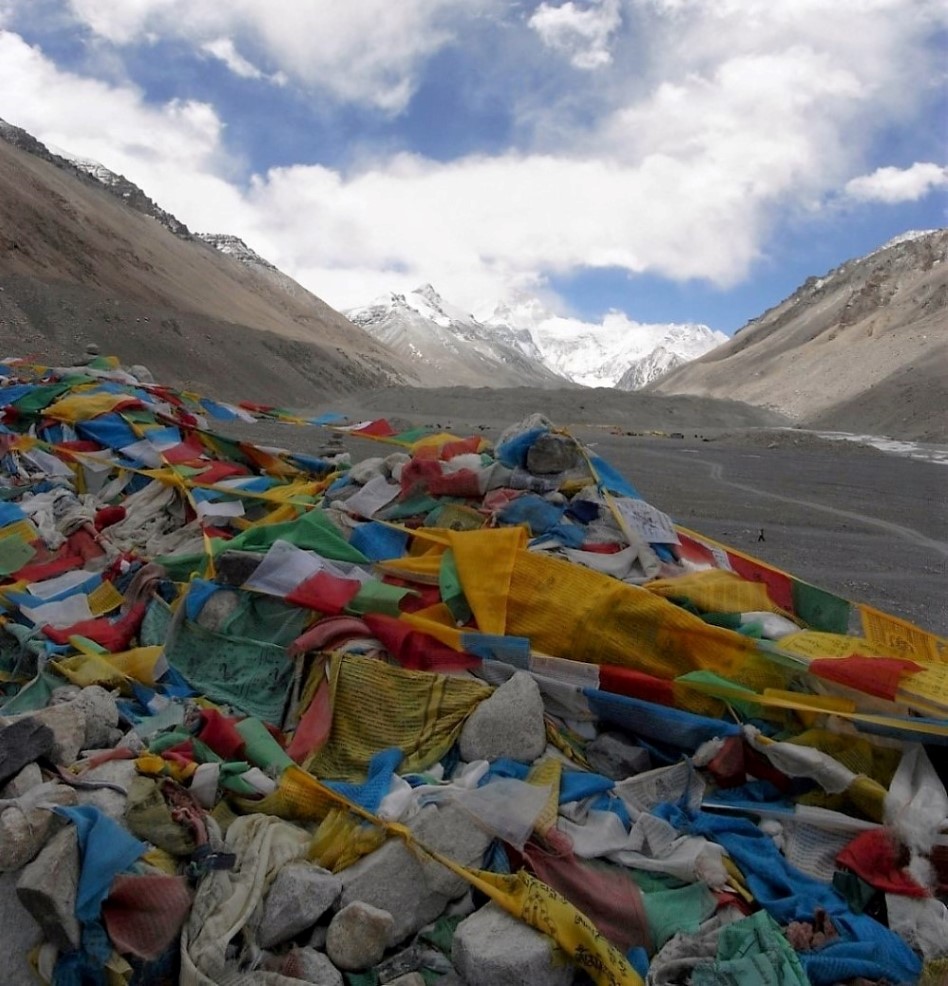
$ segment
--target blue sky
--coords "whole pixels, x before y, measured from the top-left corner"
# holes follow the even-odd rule
[[[358,0],[0,0],[0,116],[44,141],[122,172],[196,231],[232,232],[338,309],[362,304],[388,290],[406,291],[429,281],[452,303],[483,314],[493,302],[535,294],[556,312],[595,323],[613,309],[638,322],[695,321],[731,333],[805,281],[906,231],[948,225],[945,57],[948,14],[940,1],[898,0]]]

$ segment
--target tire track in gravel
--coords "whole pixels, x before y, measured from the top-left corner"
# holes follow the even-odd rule
[[[948,543],[930,538],[915,529],[858,512],[830,506],[814,501],[788,496],[725,478],[723,464],[695,456],[691,456],[689,461],[699,463],[707,468],[713,481],[756,496],[766,497],[797,506],[803,506],[879,529],[937,554],[948,559]],[[648,449],[641,448],[636,451],[663,458],[663,453]]]

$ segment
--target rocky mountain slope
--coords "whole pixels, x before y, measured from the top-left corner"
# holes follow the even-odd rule
[[[149,365],[157,377],[178,385],[266,403],[289,404],[314,403],[314,394],[339,393],[370,386],[417,382],[409,365],[309,292],[264,262],[248,265],[195,238],[184,228],[171,231],[167,221],[75,166],[42,147],[25,146],[21,131],[17,145],[0,139],[0,344],[6,353],[32,353],[41,361],[55,363],[75,359],[89,340],[128,361]],[[0,137],[10,137],[9,125]]]
[[[650,385],[655,393],[727,397],[779,410],[797,423],[812,428],[886,435],[899,439],[944,442],[948,439],[948,229],[910,233],[861,258],[849,261],[819,278],[810,278],[793,295],[741,329],[729,342]]]

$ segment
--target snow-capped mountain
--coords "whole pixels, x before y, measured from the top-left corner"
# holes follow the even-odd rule
[[[726,340],[725,335],[698,324],[650,324],[635,322],[619,311],[608,312],[601,323],[589,323],[556,315],[547,310],[537,298],[527,298],[515,303],[499,305],[483,323],[490,328],[529,337],[531,350],[550,369],[575,382],[589,387],[615,387],[625,390],[637,389],[671,369],[703,354]]]
[[[537,355],[529,334],[508,326],[486,326],[471,315],[445,301],[429,283],[406,294],[389,293],[364,306],[343,312],[349,319],[408,360],[424,382],[435,386],[454,384],[472,386],[568,386],[568,380],[544,365]]]
[[[422,375],[433,375],[435,382],[471,383],[489,369],[491,386],[562,385],[569,382],[583,386],[637,389],[664,373],[708,351],[728,338],[699,324],[640,324],[617,312],[610,312],[599,325],[553,314],[537,299],[529,296],[495,306],[482,320],[446,302],[429,283],[407,294],[390,293],[368,305],[345,312],[346,316],[397,352],[409,357]]]

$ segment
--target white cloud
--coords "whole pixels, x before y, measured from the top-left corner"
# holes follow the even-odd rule
[[[539,36],[545,45],[568,56],[571,64],[576,68],[590,70],[609,64],[612,60],[610,45],[613,35],[621,25],[621,16],[619,0],[593,0],[589,6],[580,6],[570,0],[558,6],[543,2],[529,18],[528,24]]]
[[[228,179],[237,170],[221,149],[222,121],[212,106],[191,99],[154,106],[131,84],[107,83],[65,72],[14,34],[0,34],[0,114],[40,137],[124,173],[195,230],[232,232],[336,307],[351,307],[387,290],[410,290],[426,280],[467,309],[513,290],[541,288],[555,276],[597,266],[733,285],[748,275],[766,248],[777,215],[830,196],[851,175],[868,170],[864,156],[873,138],[891,124],[909,118],[937,71],[926,46],[937,6],[921,0],[743,0],[626,0],[626,8],[610,0],[594,6],[540,4],[529,26],[514,24],[524,45],[556,47],[572,58],[613,47],[609,72],[565,72],[557,60],[562,101],[549,104],[542,152],[524,125],[521,147],[438,162],[411,154],[352,154],[361,164],[345,172],[307,161],[265,172],[244,187]],[[247,0],[70,0],[96,35],[124,45],[156,36],[187,41],[246,71],[279,68],[298,80],[329,85],[335,94],[394,111],[405,105],[426,58],[450,41],[451,16],[461,10],[489,9],[494,0],[368,0],[344,5],[284,0],[264,6]],[[849,194],[882,201],[881,187],[931,188],[945,179],[936,165],[917,165],[893,177],[883,170],[849,183]],[[612,20],[635,15],[636,48]],[[595,31],[582,16],[591,12],[601,19]],[[489,52],[480,52],[485,73],[493,68]]]
[[[850,197],[861,201],[891,204],[918,201],[935,189],[948,187],[948,168],[934,163],[917,162],[908,168],[882,167],[869,174],[852,179],[846,183],[844,191]]]
[[[204,43],[200,46],[202,50],[225,64],[230,71],[243,78],[254,79],[264,79],[264,73],[239,53],[231,38],[221,37]]]
[[[370,105],[392,114],[403,110],[413,94],[419,70],[427,58],[453,40],[457,25],[495,0],[349,0],[342,4],[324,0],[226,0],[68,0],[77,19],[98,35],[118,45],[146,42],[157,37],[175,38],[201,48],[225,38],[239,41],[243,52],[255,48],[280,76],[306,87],[322,87],[341,100]],[[239,63],[253,67],[244,55]]]

